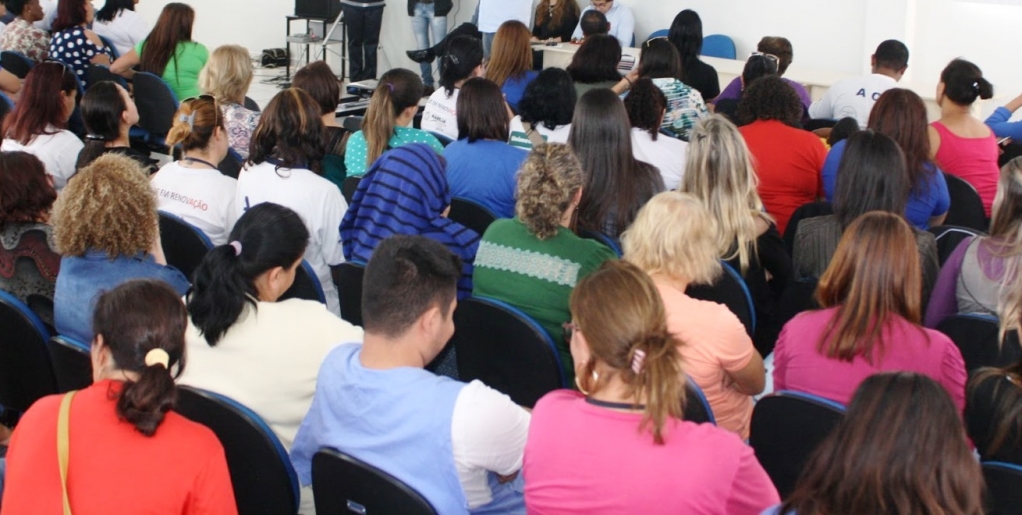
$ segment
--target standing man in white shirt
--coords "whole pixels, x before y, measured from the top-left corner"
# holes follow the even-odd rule
[[[862,129],[866,128],[870,112],[877,99],[887,90],[895,87],[907,69],[909,54],[907,47],[901,42],[896,40],[886,40],[879,45],[871,59],[872,71],[870,75],[841,80],[830,87],[823,98],[813,103],[809,109],[809,116],[814,119],[839,119],[847,117],[855,118]]]
[[[623,48],[634,46],[634,27],[635,23],[633,14],[627,6],[618,4],[615,0],[592,0],[589,7],[583,10],[582,15],[587,11],[596,10],[604,14],[610,25],[609,35],[616,37]],[[572,40],[577,40],[582,39],[583,35],[581,20],[572,36]]]

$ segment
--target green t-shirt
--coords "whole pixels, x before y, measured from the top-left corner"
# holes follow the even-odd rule
[[[349,139],[345,151],[344,161],[348,176],[363,176],[369,168],[367,161],[367,145],[363,131],[356,131]],[[412,143],[423,143],[429,145],[439,154],[443,153],[444,148],[437,138],[428,132],[419,129],[397,126],[388,144],[389,148],[393,148]]]
[[[559,352],[565,375],[569,381],[574,381],[574,366],[568,346],[564,340],[562,324],[570,321],[569,297],[577,282],[596,269],[605,261],[617,258],[613,251],[597,241],[581,238],[566,228],[560,227],[556,235],[546,240],[538,240],[518,218],[496,220],[487,230],[481,240],[474,264],[473,281],[473,295],[492,298],[516,306],[537,321],[551,336]]]
[[[190,41],[179,43],[172,58],[167,63],[162,77],[177,97],[178,101],[197,96],[201,94],[198,84],[198,75],[208,60],[209,54],[205,46],[197,42]],[[141,59],[146,39],[136,44],[134,49]]]

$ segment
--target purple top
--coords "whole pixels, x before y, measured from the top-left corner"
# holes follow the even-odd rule
[[[971,237],[962,240],[945,262],[941,269],[929,300],[924,318],[924,327],[935,328],[944,318],[961,313],[970,311],[967,306],[960,306],[957,288],[959,279],[965,266],[965,261],[970,244],[975,238]],[[1007,259],[993,249],[1001,241],[984,236],[976,250],[976,261],[970,261],[969,267],[978,266],[984,277],[995,286],[1003,280],[1007,265]]]
[[[728,85],[713,101],[713,103],[723,100],[739,100],[741,95],[742,87],[741,78],[736,76]],[[790,85],[797,93],[805,109],[808,109],[812,102],[812,100],[806,89],[799,83],[782,77],[782,79]]]

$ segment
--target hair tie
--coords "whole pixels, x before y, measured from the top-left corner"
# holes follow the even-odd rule
[[[105,142],[108,140],[105,137],[93,134],[87,134],[85,137],[86,140],[95,141]]]
[[[391,83],[385,83],[391,93],[393,93],[395,92],[395,88],[393,84]]]
[[[229,243],[229,245],[234,249],[235,257],[240,256],[240,255],[242,251],[242,245],[240,241],[234,240]]]
[[[977,92],[981,89],[980,88],[978,81],[972,83],[972,89]]]
[[[194,110],[188,115],[180,114],[178,118],[179,122],[184,122],[188,124],[190,130],[194,130],[194,125],[196,113]]]
[[[646,354],[643,350],[639,349],[633,350],[633,355],[631,365],[633,371],[637,376],[641,371],[642,367]]]
[[[155,348],[148,351],[145,356],[144,360],[147,367],[151,367],[156,365],[160,365],[167,370],[169,367],[170,356],[166,351],[160,348]]]

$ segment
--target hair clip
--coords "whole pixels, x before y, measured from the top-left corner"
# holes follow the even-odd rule
[[[183,122],[188,124],[190,130],[194,130],[194,125],[196,113],[194,110],[188,115],[180,114],[177,121]]]
[[[395,88],[393,84],[391,83],[385,83],[391,93],[393,93],[395,92]]]
[[[105,137],[93,134],[87,134],[85,137],[86,140],[104,142],[108,141]]]
[[[242,245],[239,241],[235,240],[229,243],[230,246],[234,249],[235,255],[236,257],[241,255],[242,249]]]
[[[974,82],[973,82],[971,86],[973,90],[978,92],[980,88],[979,85],[978,81]]]
[[[644,351],[640,349],[636,349],[633,354],[631,365],[632,370],[636,374],[640,374],[644,360],[646,355]]]
[[[145,356],[144,361],[146,366],[149,367],[156,365],[160,365],[167,370],[169,367],[170,356],[166,351],[160,348],[155,348],[148,351]]]

